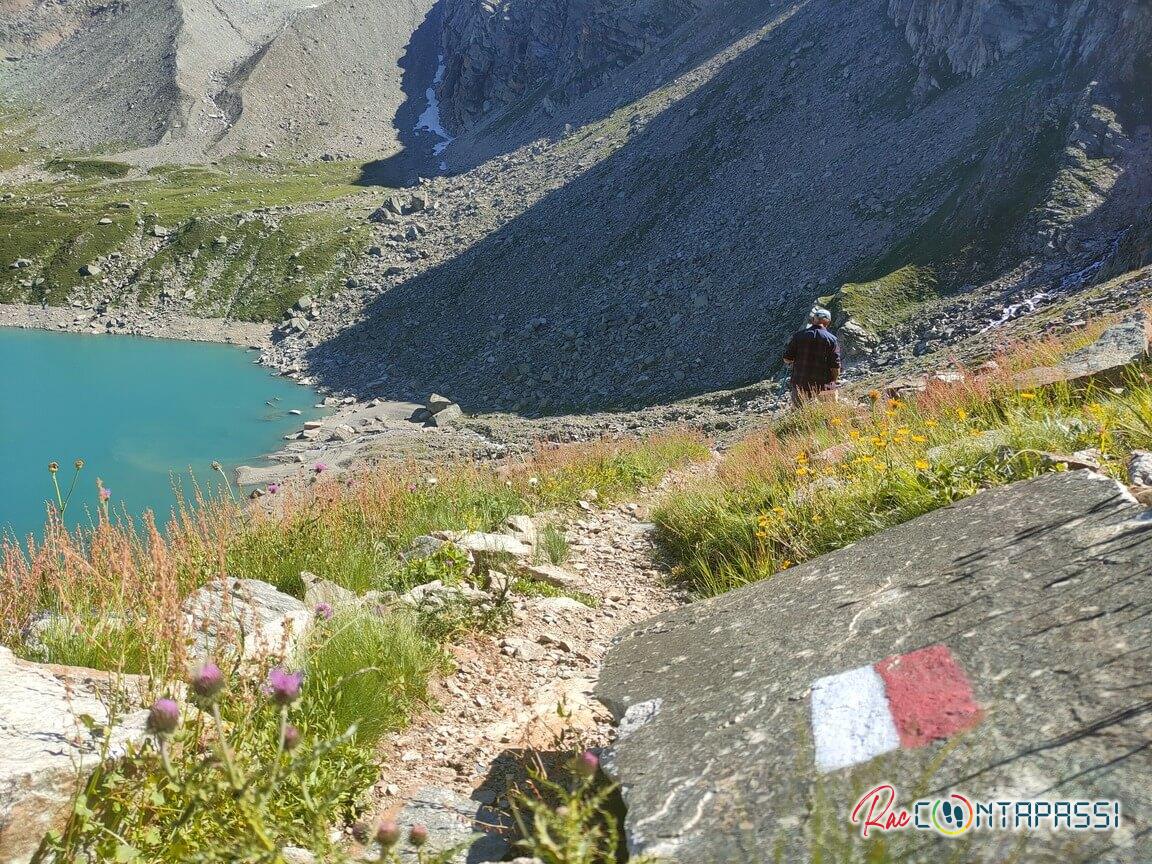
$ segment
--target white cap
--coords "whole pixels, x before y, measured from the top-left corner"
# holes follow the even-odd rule
[[[810,315],[810,320],[815,321],[821,320],[831,322],[832,318],[832,315],[830,311],[822,307],[816,307],[812,308]]]

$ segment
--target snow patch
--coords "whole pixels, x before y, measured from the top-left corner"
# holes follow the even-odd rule
[[[455,139],[443,127],[440,104],[437,92],[438,86],[443,83],[446,72],[446,65],[442,54],[438,58],[438,66],[432,84],[425,93],[428,103],[427,107],[418,120],[416,127],[417,131],[426,131],[440,139],[433,147],[433,153],[439,157]],[[442,161],[440,169],[445,170],[447,166]]]

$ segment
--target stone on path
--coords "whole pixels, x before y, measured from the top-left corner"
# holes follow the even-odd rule
[[[573,588],[581,585],[581,580],[574,573],[557,566],[549,564],[524,564],[519,569],[521,574],[530,580],[562,588]]]
[[[82,775],[99,761],[108,714],[99,686],[111,677],[98,672],[29,663],[16,658],[7,648],[0,647],[0,860],[8,864],[22,864],[29,861],[47,830],[63,826]],[[120,717],[109,742],[110,753],[122,752],[127,742],[144,738],[147,712],[136,711]],[[96,722],[90,730],[79,718],[86,715]]]
[[[405,833],[405,839],[399,847],[401,862],[416,862],[416,856],[406,842],[407,831],[415,824],[422,824],[429,829],[428,850],[440,851],[467,844],[471,844],[451,860],[456,864],[467,864],[502,860],[509,850],[509,843],[496,833],[483,833],[482,826],[502,825],[502,818],[497,811],[445,789],[437,788],[426,788],[419,791],[394,819]]]
[[[1152,683],[1152,518],[1116,481],[1081,470],[988,491],[782,573],[773,579],[659,616],[622,637],[608,655],[596,694],[613,710],[623,733],[605,765],[624,786],[631,848],[687,864],[759,860],[763,850],[779,850],[783,860],[809,860],[814,842],[811,806],[818,792],[826,839],[860,837],[848,818],[862,791],[886,781],[898,789],[900,807],[913,804],[913,788],[927,774],[927,796],[958,792],[975,799],[1108,799],[1122,802],[1124,825],[1112,833],[972,833],[964,860],[993,860],[1018,840],[1025,843],[1020,861],[1062,861],[1070,843],[1089,861],[1152,861]],[[899,860],[944,860],[960,847],[932,831],[907,830],[884,835]]]
[[[182,606],[192,635],[190,658],[194,663],[235,653],[239,647],[242,659],[251,660],[268,657],[288,658],[313,621],[313,612],[300,601],[279,591],[272,585],[256,580],[239,580],[226,578],[214,580],[191,595]]]

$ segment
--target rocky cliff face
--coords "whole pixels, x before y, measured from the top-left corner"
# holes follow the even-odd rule
[[[485,114],[523,99],[548,100],[548,106],[573,99],[604,83],[606,72],[628,65],[656,45],[661,37],[699,11],[711,0],[640,0],[634,3],[617,0],[445,0],[443,47],[447,64],[441,94],[452,123],[458,130],[473,127]]]
[[[1118,264],[1117,250],[1152,202],[1152,129],[1136,105],[1149,6],[1139,0],[1116,3],[978,0],[812,0],[804,5],[722,0],[693,5],[563,0],[482,6],[473,0],[449,0],[445,10],[443,99],[462,134],[444,156],[460,176],[444,204],[461,212],[431,236],[462,251],[432,268],[420,264],[373,300],[363,325],[323,343],[324,325],[311,332],[313,364],[374,380],[385,370],[399,394],[446,389],[472,409],[554,410],[656,402],[761,380],[778,366],[780,344],[813,299],[854,282],[882,329],[918,325],[900,333],[891,360],[931,350],[991,322],[948,311],[953,300],[982,289],[976,308],[1079,289]],[[407,264],[420,254],[397,231],[391,239]],[[464,220],[487,225],[478,237],[461,237]],[[930,273],[929,288],[907,284],[907,273]]]

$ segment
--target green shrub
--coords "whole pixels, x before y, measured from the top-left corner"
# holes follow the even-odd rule
[[[563,530],[552,524],[548,523],[541,528],[539,532],[537,548],[538,563],[546,563],[559,566],[567,562],[570,554],[570,548]]]
[[[128,176],[131,170],[131,165],[112,161],[95,159],[53,159],[46,164],[47,169],[55,173],[64,174],[71,174],[84,179],[120,179]]]
[[[322,855],[338,855],[329,836],[330,827],[350,819],[358,811],[360,795],[377,777],[371,751],[355,743],[351,736],[335,733],[336,717],[309,704],[326,696],[319,681],[305,685],[302,704],[294,698],[280,698],[274,678],[265,686],[255,679],[232,676],[223,693],[207,698],[193,696],[197,708],[162,699],[153,707],[150,722],[153,739],[129,746],[119,758],[106,758],[79,792],[64,830],[47,835],[33,861],[145,862],[155,864],[193,860],[203,862],[275,861],[284,845],[302,846]],[[183,723],[173,729],[177,712]]]

